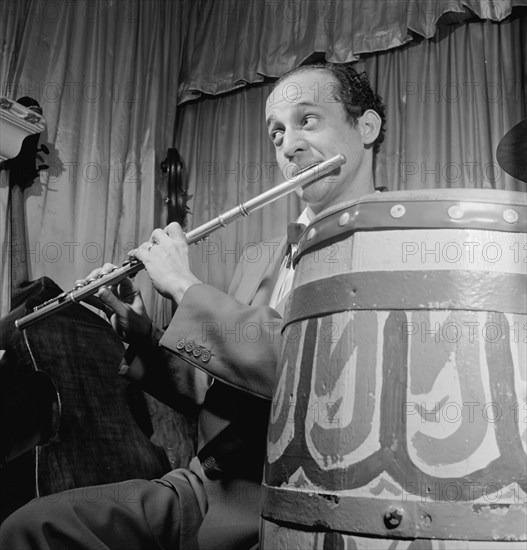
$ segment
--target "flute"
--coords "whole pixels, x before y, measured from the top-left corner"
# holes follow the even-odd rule
[[[217,229],[223,227],[240,218],[245,217],[254,211],[283,197],[298,188],[311,183],[325,176],[339,167],[347,161],[342,153],[329,159],[313,165],[304,169],[292,178],[227,211],[210,221],[192,230],[185,234],[188,244],[194,244],[204,239]],[[126,278],[134,275],[145,267],[141,261],[133,259],[110,272],[91,281],[84,285],[62,293],[50,300],[32,309],[33,311],[15,321],[16,328],[23,330],[38,321],[74,303],[78,303],[95,294],[101,287],[115,285]]]

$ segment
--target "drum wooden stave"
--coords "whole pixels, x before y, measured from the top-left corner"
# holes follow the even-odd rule
[[[525,193],[499,191],[451,189],[375,194],[350,204],[340,205],[316,218],[302,237],[296,261],[295,283],[285,311],[281,364],[272,407],[264,483],[262,548],[368,548],[373,539],[375,548],[410,548],[413,540],[421,548],[518,548],[526,539],[526,330],[527,206]]]

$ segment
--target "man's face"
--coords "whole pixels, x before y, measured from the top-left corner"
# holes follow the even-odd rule
[[[365,155],[363,135],[361,124],[353,125],[347,121],[343,105],[335,97],[339,85],[331,74],[324,70],[315,69],[291,75],[278,85],[268,98],[266,106],[266,117],[269,135],[274,144],[277,161],[285,178],[290,179],[299,169],[303,169],[314,163],[326,160],[342,152],[346,157],[346,163],[326,177],[300,189],[297,194],[317,213],[334,204],[357,198],[365,193],[372,191],[372,166],[371,151]]]

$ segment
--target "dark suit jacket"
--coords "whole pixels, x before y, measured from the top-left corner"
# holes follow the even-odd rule
[[[133,347],[140,352],[130,364],[123,364],[121,374],[137,382],[150,393],[177,410],[191,403],[200,407],[198,435],[198,457],[208,480],[236,479],[246,480],[254,500],[248,508],[243,502],[227,503],[224,498],[219,500],[227,511],[232,503],[235,509],[230,515],[232,519],[238,513],[250,514],[251,530],[258,528],[258,503],[253,496],[259,494],[265,451],[267,423],[280,347],[281,316],[268,306],[278,274],[286,243],[284,238],[260,245],[260,253],[254,261],[242,260],[238,266],[227,295],[207,284],[193,285],[185,294],[168,328],[163,332],[155,329],[151,341]]]

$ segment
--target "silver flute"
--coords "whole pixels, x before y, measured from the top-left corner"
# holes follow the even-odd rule
[[[204,239],[216,230],[250,214],[254,211],[283,197],[298,188],[304,186],[324,177],[344,164],[346,160],[344,154],[339,154],[327,160],[316,164],[304,169],[290,179],[229,210],[208,222],[192,230],[185,234],[188,244],[194,244]],[[134,275],[145,267],[141,261],[132,258],[120,267],[116,267],[109,273],[100,276],[59,295],[52,299],[33,308],[33,311],[15,321],[16,328],[23,330],[38,321],[72,304],[81,302],[97,293],[100,288],[115,285],[126,278]]]

